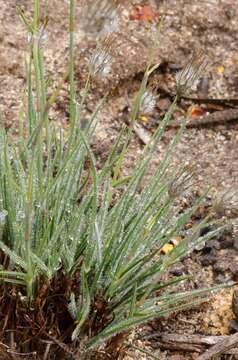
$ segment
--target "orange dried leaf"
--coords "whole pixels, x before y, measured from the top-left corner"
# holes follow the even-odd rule
[[[135,20],[139,21],[152,22],[155,20],[156,16],[155,12],[151,6],[149,5],[139,5],[139,4],[133,6],[130,16],[130,20]]]
[[[188,117],[190,117],[194,118],[202,116],[204,113],[204,109],[197,105],[195,105],[191,106],[188,110]]]
[[[186,224],[184,226],[185,229],[189,229],[193,227],[193,222],[191,221]]]

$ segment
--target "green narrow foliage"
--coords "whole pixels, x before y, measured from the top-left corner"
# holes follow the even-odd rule
[[[32,88],[32,60],[30,57],[29,63],[26,63],[27,75],[27,90],[28,108],[28,115],[29,131],[29,135],[31,136],[36,125],[36,120],[34,106]]]
[[[89,349],[94,348],[107,339],[119,333],[127,330],[146,321],[153,319],[153,318],[165,316],[171,313],[176,311],[183,310],[196,305],[207,300],[207,296],[211,290],[207,288],[185,292],[178,294],[170,294],[169,299],[161,297],[156,298],[152,299],[152,304],[156,304],[153,307],[150,300],[148,304],[145,301],[143,312],[139,313],[128,319],[123,319],[120,315],[119,319],[114,319],[116,320],[101,332],[89,341],[87,345]],[[224,285],[220,285],[213,288],[213,293],[214,293],[224,287]],[[148,313],[145,312],[146,308],[148,308]],[[227,285],[232,287],[232,284]],[[187,302],[185,301],[190,300]]]
[[[82,276],[81,280],[82,286],[81,285],[82,291],[82,302],[77,312],[77,324],[72,334],[72,340],[75,340],[78,336],[82,326],[86,320],[88,316],[90,311],[90,307],[91,303],[90,294],[87,282],[85,275],[86,275],[84,267],[81,274]]]

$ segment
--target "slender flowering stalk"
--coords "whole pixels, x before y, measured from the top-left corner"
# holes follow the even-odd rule
[[[188,91],[192,89],[192,88],[201,76],[202,74],[205,70],[207,66],[207,60],[203,53],[199,52],[198,54],[193,55],[189,62],[187,63],[183,69],[176,74],[177,95],[180,96],[184,94]]]
[[[74,72],[75,50],[75,17],[76,1],[74,0],[70,0],[69,5],[70,12],[69,21],[69,33],[70,31],[69,38],[69,73],[70,95],[70,114],[71,134],[71,138],[73,135],[75,122],[76,120],[75,97],[75,80],[74,76],[75,76]]]

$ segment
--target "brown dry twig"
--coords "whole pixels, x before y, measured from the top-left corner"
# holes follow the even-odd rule
[[[208,98],[194,97],[182,96],[182,99],[187,101],[191,101],[200,104],[209,104],[220,105],[225,107],[234,108],[238,107],[238,99],[232,98],[223,99],[219,98]]]
[[[221,124],[226,122],[233,121],[238,119],[238,109],[229,109],[227,110],[219,111],[193,119],[188,120],[187,125],[188,128],[198,127],[210,125]],[[172,121],[168,124],[168,127],[173,128],[178,128],[181,126],[181,122],[176,120]]]
[[[197,360],[207,360],[211,359],[215,356],[217,356],[225,353],[229,350],[233,348],[237,345],[238,345],[238,333],[236,333],[232,335],[219,342],[197,358]]]
[[[190,335],[192,334],[160,333],[156,333],[142,338],[148,340],[152,340],[152,339],[156,341],[155,346],[163,350],[171,350],[191,352],[204,353],[209,355],[213,349],[221,351],[225,354],[233,355],[238,353],[238,348],[234,348],[238,343],[238,337],[237,332],[235,339],[230,339],[234,336],[206,336],[198,334]],[[205,360],[210,359],[210,357],[202,358],[203,354],[196,360]],[[212,352],[213,356],[217,354]],[[153,348],[153,341],[151,344]],[[209,351],[206,349],[210,347]]]

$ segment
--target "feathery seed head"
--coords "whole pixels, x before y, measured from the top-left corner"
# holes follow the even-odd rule
[[[141,99],[140,108],[140,112],[144,114],[152,113],[155,107],[156,103],[156,99],[154,95],[151,90],[146,90],[142,96]]]
[[[213,202],[213,204],[212,208],[214,212],[217,216],[223,216],[225,215],[229,217],[237,217],[238,213],[238,190],[235,188],[230,188],[230,189],[223,191],[218,194]]]
[[[175,198],[185,194],[194,186],[195,182],[195,178],[196,170],[194,165],[188,164],[183,168],[176,173],[169,185],[168,192],[168,193],[171,198]]]
[[[81,25],[83,30],[86,34],[92,35],[98,38],[106,36],[119,30],[120,22],[119,14],[121,7],[116,1],[106,0],[88,0],[84,1],[81,7],[83,21]]]
[[[179,96],[184,94],[188,91],[191,90],[198,80],[206,68],[208,63],[207,64],[207,59],[202,52],[198,52],[200,53],[193,55],[189,62],[187,63],[183,69],[176,74],[177,93]]]
[[[92,77],[98,77],[96,76],[105,77],[110,73],[113,60],[113,53],[114,49],[113,44],[113,38],[109,36],[102,43],[98,44],[98,45],[94,51],[90,59],[89,66],[89,70]]]

